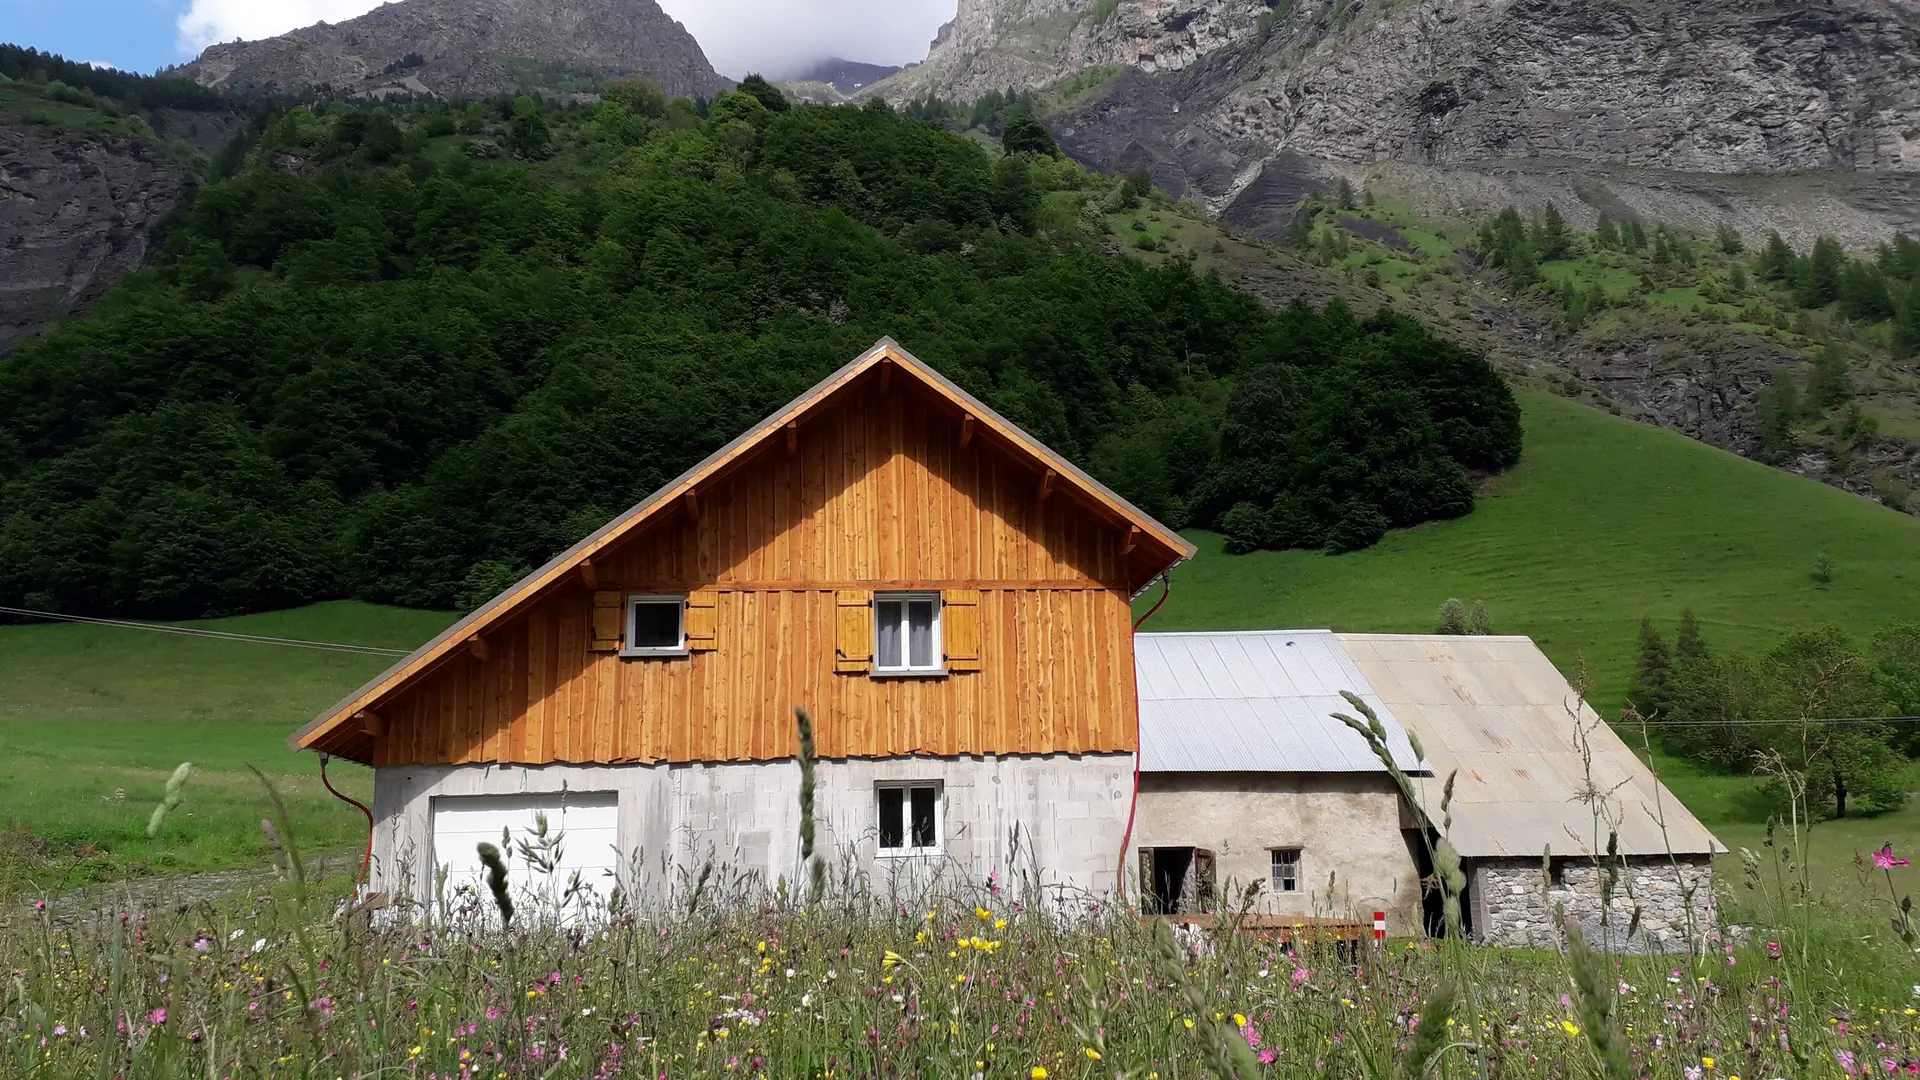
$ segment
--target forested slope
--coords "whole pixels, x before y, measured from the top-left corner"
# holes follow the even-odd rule
[[[1171,524],[1229,526],[1246,546],[1366,547],[1387,529],[1471,510],[1470,472],[1505,469],[1520,456],[1518,407],[1490,365],[1399,317],[1268,310],[1177,261],[1157,268],[1101,254],[1075,221],[1048,218],[1046,191],[1109,183],[1049,155],[1008,156],[886,108],[790,108],[764,85],[722,96],[706,110],[627,84],[600,106],[558,109],[523,98],[470,105],[296,108],[274,120],[235,177],[204,189],[167,237],[154,266],[0,364],[0,603],[52,610],[175,616],[254,610],[340,596],[431,607],[474,602],[615,514],[882,336],[890,335]]]

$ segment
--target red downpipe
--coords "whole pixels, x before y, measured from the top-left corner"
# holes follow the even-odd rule
[[[362,803],[334,788],[327,775],[328,754],[323,753],[319,755],[320,765],[320,774],[326,789],[337,798],[358,808],[366,817],[368,830],[362,866],[356,883],[365,884],[369,870],[374,836],[374,819],[370,809]]]
[[[1125,872],[1137,807],[1140,779],[1140,748],[1137,744],[1136,748],[1132,795],[1121,849],[1119,853],[1116,878],[1118,891],[1123,903],[1125,900]],[[1141,626],[1157,612],[1170,596],[1171,583],[1170,570],[1162,575],[1163,583],[1163,594],[1148,611],[1133,623],[1132,631],[1137,634]],[[1139,707],[1138,700],[1138,678],[1137,669],[1131,688],[1136,718],[1136,731],[1138,726]]]

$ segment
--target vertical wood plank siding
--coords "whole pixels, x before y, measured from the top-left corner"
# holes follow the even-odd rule
[[[815,715],[821,754],[833,757],[1131,751],[1137,749],[1130,616],[1122,531],[1069,498],[1038,499],[1038,473],[982,439],[959,449],[959,416],[906,386],[887,393],[870,386],[801,426],[795,455],[778,439],[699,495],[698,520],[676,512],[595,561],[600,591],[716,592],[716,648],[683,658],[634,660],[591,648],[593,593],[574,582],[488,632],[488,662],[462,651],[390,701],[375,764],[713,761],[781,759],[795,754],[791,709],[804,704]],[[834,672],[838,589],[892,587],[978,589],[980,669],[937,678],[875,678]]]

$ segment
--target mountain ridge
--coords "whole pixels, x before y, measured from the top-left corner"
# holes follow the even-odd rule
[[[213,45],[177,72],[209,88],[298,92],[318,89],[364,97],[476,97],[533,90],[562,94],[589,89],[597,77],[641,76],[659,84],[670,96],[713,97],[732,85],[715,71],[694,36],[651,0],[555,0],[550,4],[521,0],[397,0],[339,24],[318,23],[274,38]]]

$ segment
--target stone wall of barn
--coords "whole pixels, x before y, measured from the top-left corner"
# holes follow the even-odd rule
[[[989,879],[1062,910],[1079,910],[1111,899],[1132,790],[1134,758],[1131,754],[1053,755],[1012,757],[849,759],[819,762],[815,797],[816,850],[826,858],[836,889],[858,888],[880,902],[985,885]],[[644,910],[683,902],[704,872],[704,896],[762,903],[782,886],[806,881],[798,837],[800,769],[790,761],[688,765],[552,766],[455,765],[382,767],[376,770],[374,856],[370,889],[398,907],[435,908],[432,808],[435,800],[528,793],[616,794],[622,889]],[[941,784],[941,843],[938,854],[881,855],[878,846],[878,785],[921,780]]]
[[[1402,831],[1402,799],[1386,773],[1144,772],[1128,873],[1137,878],[1140,848],[1189,847],[1213,850],[1222,908],[1233,909],[1250,881],[1264,882],[1253,910],[1263,914],[1348,918],[1370,923],[1373,911],[1386,911],[1391,935],[1421,934],[1419,872],[1408,834]],[[1273,849],[1296,849],[1300,852],[1297,891],[1280,892],[1272,880]]]
[[[1612,892],[1604,930],[1601,919],[1605,870],[1584,859],[1554,859],[1549,880],[1539,860],[1468,860],[1471,925],[1476,940],[1499,946],[1558,948],[1564,937],[1556,922],[1556,907],[1563,907],[1593,945],[1617,952],[1659,953],[1688,951],[1690,934],[1695,946],[1717,931],[1712,856],[1705,855],[1629,857]],[[1638,927],[1633,927],[1636,908],[1639,913]]]

